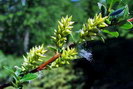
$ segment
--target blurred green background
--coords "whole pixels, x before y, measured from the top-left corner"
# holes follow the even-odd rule
[[[95,14],[99,12],[99,10],[97,4],[99,2],[103,2],[106,0],[0,0],[0,83],[10,80],[9,75],[7,71],[3,69],[3,66],[7,66],[14,67],[15,65],[19,66],[22,62],[23,60],[22,55],[23,55],[32,47],[36,45],[39,45],[44,44],[45,46],[50,45],[48,44],[53,45],[52,41],[50,37],[53,33],[54,29],[56,29],[57,25],[57,21],[63,16],[69,15],[70,16],[72,15],[75,22],[73,31],[75,32],[81,29],[83,23],[85,23],[89,17],[93,17]],[[40,73],[40,78],[36,80],[30,82],[30,84],[24,86],[24,89],[77,89],[82,89],[85,84],[85,79],[84,74],[82,69],[78,69],[78,73],[74,70],[72,65],[69,65],[62,68],[50,70],[46,70]],[[132,39],[132,32],[126,31],[121,31],[122,29],[119,32],[123,35],[119,35],[126,39]],[[129,5],[130,15],[131,16],[133,16],[133,4],[132,0],[126,0]],[[51,55],[49,52],[48,59]],[[75,38],[77,38],[77,35],[74,35]],[[11,87],[7,89],[12,89]],[[103,89],[105,88],[100,88]]]

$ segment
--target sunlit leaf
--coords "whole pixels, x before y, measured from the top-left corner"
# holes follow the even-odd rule
[[[113,37],[118,37],[119,35],[119,33],[117,32],[112,32],[108,30],[102,30],[102,32],[106,33],[112,36]]]
[[[119,28],[123,29],[131,29],[133,26],[131,22],[128,22],[126,23]]]
[[[37,78],[37,75],[32,73],[30,73],[28,74],[23,77],[22,78],[20,81],[23,82],[35,79]]]

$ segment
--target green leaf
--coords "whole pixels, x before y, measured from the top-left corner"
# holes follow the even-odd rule
[[[9,72],[13,74],[14,74],[14,70],[12,68],[5,66],[4,65],[4,69],[5,69]]]
[[[107,19],[104,21],[108,24],[111,24],[111,21],[108,19]]]
[[[133,26],[131,22],[128,22],[126,23],[119,28],[123,29],[131,29]]]
[[[106,16],[107,10],[107,8],[105,7],[106,6],[100,3],[98,3],[98,6],[101,11],[101,13],[103,17]]]
[[[55,51],[56,53],[57,49],[57,48],[53,46],[48,46],[48,49],[52,51]]]
[[[105,43],[105,41],[103,37],[100,37],[100,40]]]
[[[109,15],[112,16],[117,16],[121,14],[123,15],[125,13],[121,13],[123,12],[125,8],[122,7],[122,8],[116,10]]]
[[[7,18],[5,15],[0,15],[0,21],[5,21]]]
[[[106,33],[112,36],[113,37],[118,37],[119,35],[119,33],[117,32],[112,32],[108,30],[102,30],[102,32]]]
[[[28,74],[23,77],[22,78],[20,81],[23,82],[35,79],[37,78],[37,75],[32,73],[30,73]]]
[[[129,14],[130,14],[129,11],[128,5],[125,6],[124,14],[124,18],[128,18]]]
[[[16,71],[15,70],[15,75],[18,76],[20,75],[22,70],[18,67]]]
[[[120,5],[118,4],[122,1],[120,0],[106,0],[107,7],[108,5],[109,7],[108,6],[109,12],[112,8],[113,6],[114,8],[114,4],[116,9],[117,5]]]

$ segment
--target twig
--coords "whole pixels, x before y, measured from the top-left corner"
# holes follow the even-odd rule
[[[31,73],[33,73],[43,70],[45,67],[46,69],[46,66],[54,61],[62,55],[60,53],[56,53],[54,56],[47,61],[40,65],[39,64],[39,68],[38,66],[37,68],[23,74],[21,74],[22,78],[25,74]],[[2,85],[0,85],[0,89],[3,89],[7,87],[12,85],[12,83],[8,82],[10,83],[6,83]]]
[[[54,61],[59,57],[60,57],[61,54],[60,53],[56,53],[54,56],[47,61],[45,62],[35,69],[30,71],[29,73],[33,73],[43,70],[45,67],[46,69],[46,66]]]
[[[47,61],[40,65],[36,68],[32,70],[27,72],[20,75],[22,77],[27,74],[30,73],[35,73],[42,70],[46,68],[46,66],[53,62],[54,61],[61,56],[61,53],[56,53],[54,56]],[[0,85],[0,89],[3,89],[12,85],[12,83],[10,82],[8,83],[6,83],[2,85]],[[73,43],[68,46],[71,48],[72,48],[76,46],[76,45],[77,44]]]

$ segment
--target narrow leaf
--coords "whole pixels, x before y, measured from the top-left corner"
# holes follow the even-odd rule
[[[126,23],[119,28],[123,29],[131,29],[133,26],[131,22],[128,22]]]
[[[48,49],[53,51],[57,51],[57,48],[53,46],[48,46]]]
[[[127,4],[125,7],[124,14],[124,18],[128,18],[128,17],[130,13],[129,12],[129,8]]]
[[[4,70],[5,69],[9,72],[14,74],[14,70],[12,68],[4,66]]]
[[[124,8],[120,8],[122,9],[119,9],[111,13],[110,16],[114,16],[118,15],[123,12]]]
[[[107,9],[103,4],[99,3],[98,2],[98,6],[101,11],[101,13],[103,17],[106,16],[107,10]]]
[[[32,73],[30,73],[28,74],[23,77],[22,78],[20,81],[23,82],[35,79],[37,78],[37,75]]]
[[[106,33],[112,36],[113,37],[118,37],[119,35],[119,33],[117,32],[113,32],[106,30],[102,30],[102,32]]]

